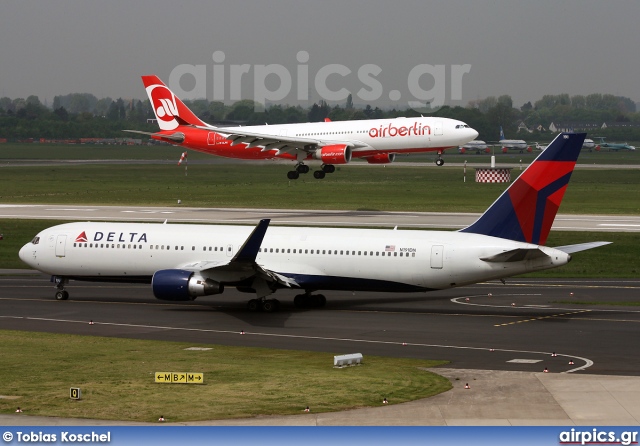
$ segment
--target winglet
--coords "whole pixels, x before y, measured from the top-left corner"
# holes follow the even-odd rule
[[[232,260],[233,262],[254,263],[268,227],[270,223],[270,219],[262,219],[250,235]]]

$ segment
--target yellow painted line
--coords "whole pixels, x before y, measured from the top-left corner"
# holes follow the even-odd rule
[[[538,317],[530,319],[516,321],[503,324],[497,324],[493,327],[499,327],[513,325],[520,323],[528,322],[532,322],[546,319],[562,317],[570,315],[590,312],[593,310],[583,310],[579,311],[545,316]]]

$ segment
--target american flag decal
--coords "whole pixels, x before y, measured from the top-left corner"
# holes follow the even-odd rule
[[[385,252],[394,252],[395,250],[395,245],[386,245],[385,248]]]

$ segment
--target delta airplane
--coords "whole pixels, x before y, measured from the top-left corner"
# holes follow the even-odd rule
[[[154,139],[171,143],[181,147],[223,157],[253,160],[276,159],[288,159],[296,162],[296,168],[287,174],[289,179],[297,179],[299,175],[308,173],[310,168],[303,162],[314,159],[322,161],[321,170],[314,171],[314,178],[323,179],[326,173],[334,173],[336,164],[347,164],[354,158],[362,158],[372,164],[385,164],[393,162],[397,154],[437,152],[436,163],[439,167],[445,163],[441,156],[444,150],[461,145],[475,138],[479,134],[463,122],[446,118],[424,117],[330,122],[286,124],[237,127],[216,127],[203,122],[155,75],[141,77],[158,122],[161,131],[152,133],[130,130],[125,131],[149,135]]]
[[[528,152],[532,152],[532,148],[523,140],[510,140],[506,139],[502,128],[500,125],[500,138],[499,143],[502,147],[503,153],[507,153],[508,150],[517,150],[522,154],[525,150]]]
[[[279,305],[277,300],[265,298],[279,289],[296,289],[304,291],[295,297],[294,304],[301,307],[317,307],[325,305],[326,299],[318,290],[417,292],[446,289],[561,266],[570,261],[572,253],[605,245],[609,242],[596,242],[550,248],[544,245],[575,165],[585,134],[561,133],[475,223],[457,232],[437,231],[303,227],[271,227],[267,218],[254,227],[180,224],[80,222],[57,225],[44,230],[20,249],[19,256],[29,266],[51,275],[56,287],[55,299],[64,300],[70,296],[64,288],[70,280],[150,283],[155,298],[171,301],[189,301],[201,296],[220,294],[229,286],[256,295],[247,305],[250,310],[274,311]]]

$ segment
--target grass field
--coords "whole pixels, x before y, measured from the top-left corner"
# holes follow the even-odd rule
[[[482,184],[473,182],[473,170],[468,168],[467,182],[463,182],[462,168],[458,167],[345,166],[323,180],[316,180],[309,174],[296,181],[288,181],[285,175],[288,167],[281,165],[227,164],[190,166],[186,177],[184,169],[173,165],[93,165],[0,167],[0,203],[149,205],[176,206],[179,199],[184,206],[205,207],[235,207],[401,211],[482,212],[505,190],[506,184]],[[589,170],[575,170],[561,209],[562,213],[640,214],[640,173],[636,170]],[[512,176],[520,173],[516,168]]]
[[[196,346],[213,349],[204,351],[184,350],[194,344],[10,331],[0,331],[0,343],[3,347],[0,368],[1,393],[14,399],[0,399],[0,413],[10,414],[19,406],[30,415],[154,422],[161,414],[170,422],[249,417],[264,415],[282,415],[301,414],[307,405],[315,413],[336,411],[371,406],[380,406],[384,397],[392,404],[428,397],[451,389],[451,383],[447,379],[423,370],[447,362],[365,356],[363,365],[341,369],[333,369],[333,355],[342,353],[325,353],[244,348],[205,344]],[[171,384],[158,384],[154,382],[154,372],[203,372],[205,385]],[[83,400],[69,400],[70,387],[80,387]]]

